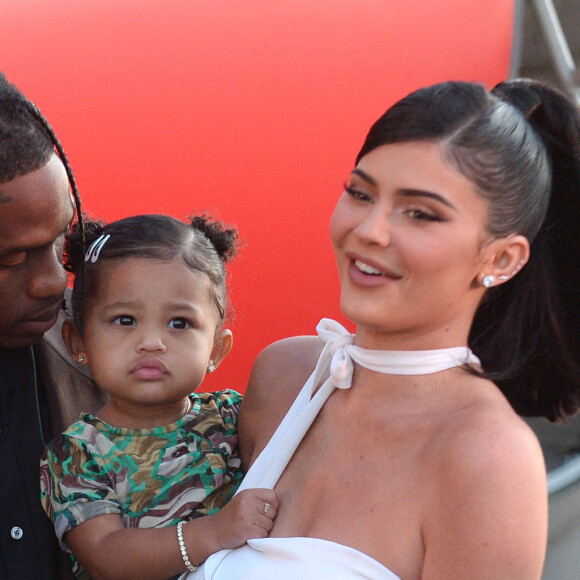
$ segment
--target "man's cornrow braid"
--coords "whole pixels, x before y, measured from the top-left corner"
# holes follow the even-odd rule
[[[37,120],[45,131],[54,145],[63,164],[70,184],[75,202],[77,219],[81,230],[81,237],[83,244],[83,249],[85,245],[84,226],[82,215],[81,201],[73,172],[63,147],[50,124],[35,104],[30,101],[25,100],[26,107]]]
[[[42,128],[46,133],[55,147],[66,172],[72,192],[75,203],[76,214],[81,236],[82,247],[84,252],[86,248],[85,232],[80,195],[77,187],[75,178],[67,156],[61,143],[52,127],[37,106],[32,102],[25,98],[24,103],[26,108],[39,123]],[[82,283],[80,295],[81,297],[76,308],[79,312],[72,312],[74,320],[80,320],[80,310],[82,307],[82,300],[84,296],[84,288],[86,273],[86,268],[84,262],[82,264]]]

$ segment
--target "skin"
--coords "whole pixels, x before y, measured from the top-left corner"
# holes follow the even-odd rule
[[[62,264],[63,242],[74,216],[74,208],[70,193],[68,179],[62,162],[55,153],[43,167],[5,183],[0,184],[0,305],[0,347],[17,348],[33,345],[55,324],[62,302],[68,279]]]
[[[547,535],[547,497],[543,459],[538,441],[494,384],[457,368],[429,375],[413,376],[382,375],[356,366],[351,389],[333,392],[276,485],[281,507],[270,536],[306,536],[331,540],[363,551],[406,580],[479,579],[540,580]],[[332,216],[331,231],[341,282],[341,307],[357,326],[355,342],[368,349],[419,350],[465,345],[473,315],[485,291],[481,280],[487,275],[511,277],[528,257],[529,245],[520,235],[492,240],[485,228],[487,209],[471,183],[444,161],[438,144],[413,143],[381,146],[362,158]],[[297,337],[273,344],[260,355],[254,367],[240,417],[240,435],[243,456],[249,465],[263,448],[314,367],[323,344],[315,337]]]
[[[219,328],[221,320],[211,297],[211,282],[207,276],[188,267],[180,257],[169,261],[142,259],[127,260],[104,266],[99,273],[98,296],[88,296],[83,314],[85,329],[82,336],[70,321],[63,337],[75,359],[82,353],[85,364],[89,365],[93,379],[110,396],[110,402],[99,412],[99,416],[112,425],[135,428],[148,428],[172,423],[185,414],[188,404],[188,395],[200,386],[205,376],[211,358],[216,369],[230,351],[232,344],[232,331]]]
[[[110,397],[110,401],[97,415],[111,425],[138,429],[171,424],[184,415],[189,409],[188,395],[199,387],[206,373],[210,357],[216,369],[232,348],[232,333],[226,329],[220,329],[221,321],[211,295],[211,282],[206,275],[190,268],[179,256],[169,261],[136,258],[104,266],[100,272],[98,295],[88,296],[83,310],[85,329],[82,336],[70,320],[63,327],[63,337],[72,356],[76,361],[81,353],[96,382]],[[158,529],[124,528],[121,517],[115,514],[94,517],[67,532],[64,537],[72,551],[94,579],[166,579],[185,570],[174,527]],[[267,536],[278,507],[275,491],[259,489],[241,492],[216,514],[195,519],[183,526],[183,533],[191,563],[198,564],[218,549],[241,546],[247,539]],[[263,513],[265,501],[270,503],[268,514]]]
[[[487,210],[485,201],[476,194],[472,183],[444,161],[438,145],[413,143],[379,147],[365,156],[351,174],[348,189],[340,198],[332,216],[330,227],[342,288],[341,307],[345,314],[360,325],[356,342],[362,346],[380,340],[383,348],[415,349],[442,348],[466,344],[471,320],[484,291],[481,281],[486,274],[493,274],[497,280],[501,274],[510,275],[518,260],[528,260],[528,243],[522,236],[514,236],[508,240],[492,240],[485,230]],[[362,262],[376,269],[379,276],[366,275],[356,266]],[[373,326],[381,330],[377,336],[373,332]]]

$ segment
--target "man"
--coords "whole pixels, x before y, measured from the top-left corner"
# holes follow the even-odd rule
[[[0,579],[53,580],[59,578],[71,578],[70,567],[57,544],[51,522],[43,512],[39,497],[39,460],[45,444],[74,420],[81,410],[94,412],[104,404],[104,396],[70,359],[59,336],[64,314],[62,307],[68,278],[62,266],[64,236],[76,214],[80,220],[80,201],[73,176],[61,146],[52,130],[38,109],[0,74],[0,506]]]

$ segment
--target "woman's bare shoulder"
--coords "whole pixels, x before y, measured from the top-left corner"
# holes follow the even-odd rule
[[[266,347],[258,356],[253,366],[240,413],[239,435],[244,465],[260,451],[276,429],[315,367],[324,344],[317,336],[298,336],[280,340]]]
[[[461,485],[468,479],[472,481],[475,490],[478,486],[487,487],[494,483],[501,487],[503,483],[516,482],[523,480],[545,480],[545,469],[541,447],[535,435],[529,426],[513,412],[508,412],[491,408],[483,408],[460,416],[454,426],[441,435],[441,440],[437,442],[440,450],[439,458],[446,474],[445,479],[447,483],[454,482]]]
[[[547,526],[547,496],[545,470],[541,448],[532,430],[510,409],[501,404],[485,404],[464,410],[456,416],[453,424],[445,427],[433,441],[430,471],[433,483],[424,533],[427,557],[425,578],[464,577],[540,578],[545,547]],[[447,568],[447,562],[461,562],[460,567]],[[485,569],[488,576],[480,576]]]
[[[321,353],[324,343],[316,336],[295,336],[272,343],[259,354],[254,364],[248,388],[257,389],[271,383],[274,388],[279,388],[282,382],[304,382],[312,372]]]

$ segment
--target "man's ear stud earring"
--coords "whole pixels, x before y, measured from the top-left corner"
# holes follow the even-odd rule
[[[79,363],[83,363],[85,360],[84,356],[81,354],[79,354],[78,357],[78,361]]]
[[[212,360],[210,358],[207,368],[207,372],[210,373],[214,372],[216,368]]]

